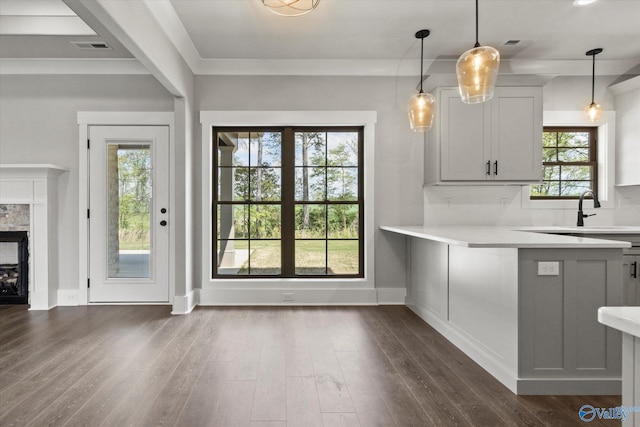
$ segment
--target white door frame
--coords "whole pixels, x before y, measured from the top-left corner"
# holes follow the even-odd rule
[[[169,171],[170,175],[169,190],[169,212],[175,212],[175,165],[172,160],[176,158],[175,153],[175,129],[173,112],[77,112],[77,119],[79,130],[79,166],[78,170],[79,216],[79,280],[78,305],[90,305],[87,285],[89,261],[89,223],[86,212],[89,208],[88,164],[89,160],[88,141],[89,127],[93,125],[164,125],[169,126]],[[175,227],[169,227],[169,304],[173,304],[175,293],[175,244]]]

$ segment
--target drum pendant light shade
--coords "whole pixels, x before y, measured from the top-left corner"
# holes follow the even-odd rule
[[[595,103],[594,98],[595,76],[595,56],[603,51],[601,47],[587,51],[585,55],[593,57],[592,66],[592,96],[591,103],[587,106],[585,110],[588,122],[596,122],[600,120],[601,112],[601,108],[599,104]]]
[[[424,93],[422,88],[423,74],[423,47],[424,39],[430,34],[430,30],[421,30],[415,33],[415,37],[421,39],[421,58],[420,81],[420,88],[419,92],[411,97],[409,101],[409,113],[408,111],[410,126],[414,132],[424,132],[429,130],[432,126],[435,110],[435,97],[428,93]]]
[[[463,103],[468,104],[472,104],[484,102],[489,100],[493,97],[500,61],[500,54],[495,48],[488,46],[481,46],[478,41],[478,0],[476,0],[476,42],[473,48],[463,53],[457,61],[456,68],[459,90]]]
[[[429,130],[432,126],[435,110],[435,98],[432,94],[423,92],[414,95],[410,98],[409,105],[409,118],[411,129],[415,132],[424,132]]]
[[[317,7],[320,1],[321,0],[262,0],[263,5],[270,11],[281,16],[299,16],[308,13]]]

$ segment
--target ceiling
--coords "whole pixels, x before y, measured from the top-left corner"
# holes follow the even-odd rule
[[[475,41],[474,0],[321,0],[316,10],[301,17],[281,17],[267,11],[258,0],[126,0],[143,1],[180,51],[195,74],[272,74],[415,75],[419,66],[420,42],[413,36],[418,29],[431,29],[431,35],[424,40],[424,54],[427,73],[453,73],[453,63],[462,52],[472,47]],[[600,0],[587,6],[575,7],[572,0],[480,0],[479,42],[496,47],[506,61],[501,73],[572,75],[591,75],[591,58],[585,56],[585,51],[598,47],[605,49],[598,57],[597,73],[603,75],[640,74],[640,0]],[[0,58],[132,58],[131,54],[89,14],[77,12],[98,35],[82,36],[83,40],[103,40],[111,46],[111,51],[82,51],[72,46],[70,41],[79,40],[77,36],[0,35]],[[24,3],[57,2],[62,0],[20,0]],[[79,0],[64,0],[73,10]],[[504,45],[508,40],[520,40],[516,45]],[[0,0],[0,16],[5,3],[12,0]]]

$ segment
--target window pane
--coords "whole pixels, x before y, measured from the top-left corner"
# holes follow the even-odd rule
[[[589,132],[558,132],[558,147],[589,147]]]
[[[249,162],[249,152],[248,139],[245,137],[244,138],[237,132],[226,132],[218,134],[218,165],[227,167],[234,166],[248,166]],[[244,133],[245,136],[248,134]]]
[[[333,240],[328,242],[328,270],[327,274],[333,274],[337,275],[342,274],[359,274],[359,248],[358,241],[354,240]]]
[[[303,205],[295,205],[295,238],[326,238],[326,230],[325,205],[312,205],[307,204]]]
[[[218,274],[223,275],[238,275],[247,274],[249,253],[247,240],[226,240],[222,239],[217,241],[217,260]]]
[[[251,132],[249,141],[250,149],[250,166],[263,166],[267,167],[272,166],[281,166],[281,151],[282,147],[281,134],[280,132]]]
[[[222,167],[218,169],[218,200],[223,201],[244,200],[248,200],[249,180],[249,168],[234,168]]]
[[[556,147],[557,137],[557,133],[555,132],[544,132],[543,135],[543,146],[546,147]]]
[[[557,156],[558,150],[555,148],[543,148],[543,162],[556,162],[558,161]]]
[[[327,165],[332,166],[358,166],[358,133],[354,132],[330,132],[327,136]]]
[[[558,150],[558,161],[563,162],[589,162],[589,148],[570,148],[566,149],[564,148]]]
[[[281,168],[250,168],[250,196],[252,201],[276,201],[281,200]]]
[[[152,182],[152,158],[151,147],[147,144],[134,145],[109,143],[107,149],[107,177],[108,186],[107,199],[108,229],[106,235],[107,272],[108,278],[150,278],[151,247],[152,243],[151,210],[153,193]]]
[[[358,238],[359,220],[359,206],[356,204],[333,204],[327,206],[328,228],[329,226],[328,235],[329,238]]]
[[[325,180],[326,168],[322,167],[314,167],[304,168],[298,167],[295,171],[296,180],[295,184],[296,188],[295,193],[295,201],[322,201],[326,200],[325,187]]]
[[[246,238],[248,237],[248,217],[249,211],[247,205],[219,205],[217,212],[217,237],[223,239]]]
[[[295,274],[300,275],[326,275],[326,240],[295,240]]]
[[[324,166],[326,163],[326,132],[295,132],[294,136],[295,140],[295,166]]]
[[[270,239],[272,238],[279,239],[281,235],[281,209],[280,205],[250,205],[250,239]]]
[[[558,166],[544,166],[543,169],[543,179],[546,180],[559,180],[560,176],[560,167]]]
[[[552,181],[546,181],[539,185],[534,185],[530,186],[530,195],[538,197],[555,197],[559,196],[559,183]]]
[[[561,166],[561,176],[562,180],[591,180],[591,166]]]
[[[281,274],[281,244],[280,240],[250,240],[249,273],[251,275],[277,275]]]
[[[582,181],[563,181],[559,184],[561,184],[561,195],[565,197],[574,196],[574,197],[579,196],[585,191],[591,189],[591,183],[587,181],[588,182]]]
[[[327,170],[327,200],[354,201],[358,199],[358,169],[350,167],[339,168],[329,167]]]

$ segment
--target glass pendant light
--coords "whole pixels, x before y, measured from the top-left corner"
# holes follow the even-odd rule
[[[480,46],[478,39],[478,0],[476,0],[476,42],[473,48],[463,53],[457,61],[456,68],[459,89],[462,100],[465,104],[472,104],[484,102],[490,100],[493,96],[500,60],[500,54],[495,48],[488,46]]]
[[[587,51],[585,55],[593,57],[592,74],[592,98],[590,103],[585,110],[587,115],[587,119],[591,122],[597,122],[600,118],[601,113],[601,109],[600,105],[595,103],[594,100],[595,73],[595,56],[603,51],[601,47]]]
[[[269,10],[274,13],[283,16],[299,16],[308,13],[317,7],[320,1],[321,0],[262,0],[263,5]]]
[[[421,39],[421,51],[420,84],[420,88],[419,92],[411,97],[409,103],[409,119],[411,129],[415,132],[424,132],[430,129],[433,122],[435,106],[435,98],[432,94],[423,92],[422,84],[423,78],[423,45],[424,39],[431,33],[427,29],[416,32],[415,37]]]

